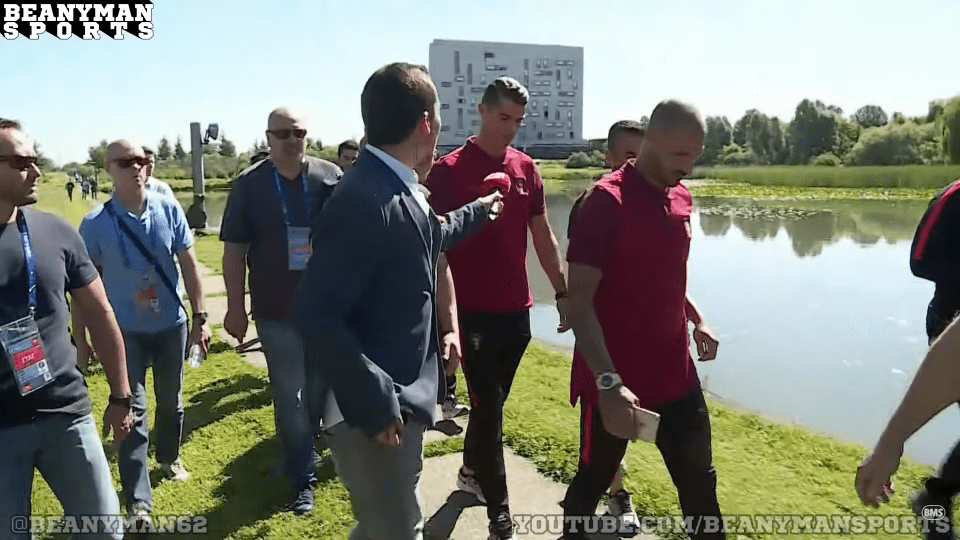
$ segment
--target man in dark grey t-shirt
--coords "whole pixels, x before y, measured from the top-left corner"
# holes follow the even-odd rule
[[[242,172],[233,184],[222,219],[220,239],[224,241],[223,270],[228,300],[224,329],[242,344],[248,328],[244,289],[244,270],[249,265],[251,303],[257,332],[263,346],[273,393],[276,427],[283,457],[285,474],[292,490],[289,508],[299,515],[313,509],[313,488],[317,479],[312,469],[314,434],[319,433],[319,405],[310,403],[308,398],[320,398],[318,373],[305,360],[307,355],[300,336],[290,321],[291,302],[310,251],[311,207],[337,183],[342,171],[331,162],[305,155],[306,130],[299,119],[287,109],[276,109],[268,117],[267,141],[270,147],[269,158],[254,164]]]
[[[94,516],[119,514],[119,503],[97,428],[84,379],[77,367],[76,350],[71,343],[68,327],[69,312],[64,294],[69,291],[75,304],[85,313],[112,392],[104,416],[104,436],[113,428],[115,447],[129,434],[134,422],[130,412],[131,396],[124,360],[125,352],[120,332],[98,274],[77,231],[57,216],[23,207],[37,202],[36,185],[40,173],[32,146],[16,122],[0,119],[0,487],[0,539],[28,540],[31,534],[17,525],[29,518],[34,471],[38,469],[61,503],[66,516]],[[103,525],[102,533],[84,538],[123,538],[122,520]]]

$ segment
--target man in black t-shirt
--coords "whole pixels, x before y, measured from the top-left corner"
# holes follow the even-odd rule
[[[298,117],[286,109],[277,109],[268,116],[267,141],[270,149],[269,157],[245,169],[233,183],[223,215],[219,238],[224,242],[223,270],[228,306],[223,325],[228,334],[243,344],[249,325],[245,301],[245,269],[249,267],[249,287],[253,317],[266,359],[274,402],[275,422],[284,464],[284,474],[291,489],[288,508],[298,515],[311,511],[314,505],[313,490],[317,481],[313,470],[314,436],[319,433],[320,403],[309,400],[321,398],[319,374],[312,362],[305,360],[309,355],[298,332],[290,320],[292,299],[311,249],[311,214],[338,181],[342,171],[331,162],[305,155],[307,131]]]
[[[22,207],[37,202],[36,188],[39,171],[33,146],[15,121],[0,119],[0,487],[0,539],[28,540],[31,534],[19,525],[29,518],[34,471],[38,469],[59,499],[66,516],[90,516],[119,514],[119,502],[92,412],[91,403],[68,331],[69,313],[65,293],[69,291],[76,305],[87,314],[93,339],[100,356],[112,392],[104,416],[104,436],[113,428],[116,447],[134,425],[130,409],[131,395],[124,362],[125,352],[119,329],[98,274],[77,231],[57,216]],[[85,538],[123,538],[122,520],[103,525],[102,534]]]

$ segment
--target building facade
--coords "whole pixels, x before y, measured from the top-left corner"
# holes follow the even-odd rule
[[[525,119],[513,142],[513,146],[539,158],[563,157],[586,146],[583,136],[583,47],[468,41],[434,40],[430,45],[429,68],[439,93],[442,125],[438,146],[441,153],[445,153],[463,144],[466,139],[478,133],[480,122],[478,108],[485,90],[492,81],[501,76],[513,77],[526,87],[530,95]]]

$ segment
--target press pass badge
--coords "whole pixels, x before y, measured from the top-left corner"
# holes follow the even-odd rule
[[[312,247],[309,240],[310,227],[288,227],[288,248],[289,270],[294,271],[300,271],[305,270],[310,257],[312,253]]]
[[[0,326],[0,344],[3,348],[14,373],[18,388],[22,396],[29,394],[49,384],[53,379],[48,366],[38,328],[32,315]]]
[[[141,284],[136,293],[136,302],[140,312],[148,312],[159,313],[160,309],[158,291],[156,285],[156,279],[153,278],[152,274],[148,274],[143,277]]]

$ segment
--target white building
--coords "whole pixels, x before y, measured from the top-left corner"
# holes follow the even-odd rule
[[[462,145],[468,137],[478,133],[480,121],[477,109],[486,88],[495,78],[508,75],[521,82],[528,90],[530,98],[526,111],[526,118],[512,144],[536,157],[566,157],[570,152],[587,145],[582,136],[583,116],[583,47],[467,41],[435,40],[430,45],[429,68],[440,97],[442,126],[438,146],[442,154]]]

